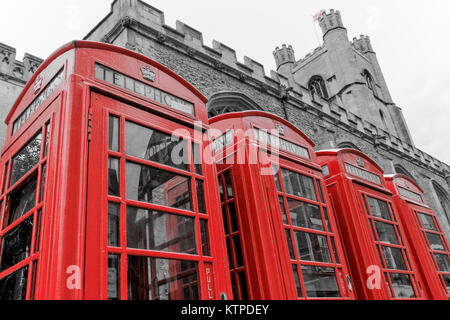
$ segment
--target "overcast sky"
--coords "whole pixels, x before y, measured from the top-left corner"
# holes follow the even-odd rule
[[[274,48],[284,43],[293,45],[298,60],[321,43],[321,32],[319,26],[313,23],[312,16],[322,9],[340,9],[350,39],[361,34],[369,35],[377,55],[395,103],[402,109],[417,147],[450,165],[450,61],[449,57],[450,13],[450,0],[413,1],[399,0],[320,0],[310,1],[288,0],[229,0],[225,1],[209,0],[145,0],[151,5],[165,12],[166,24],[175,28],[175,21],[180,20],[202,32],[206,45],[212,46],[212,39],[217,40],[236,50],[239,61],[243,62],[243,56],[248,56],[263,64],[267,75],[276,68],[272,55]],[[17,49],[17,59],[21,61],[25,52],[45,58],[61,45],[75,39],[82,39],[110,10],[111,0],[17,0],[1,2],[0,41]]]

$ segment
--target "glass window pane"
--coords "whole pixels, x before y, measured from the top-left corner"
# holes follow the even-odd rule
[[[187,141],[172,135],[141,126],[137,124],[126,121],[125,124],[125,148],[126,154],[132,156],[162,164],[184,170],[189,171],[189,161],[187,147]]]
[[[328,263],[332,262],[328,245],[327,237],[321,235],[309,233],[294,231],[294,235],[296,242],[297,248],[299,255],[299,259],[305,261],[311,261]]]
[[[293,264],[292,267],[294,278],[297,293],[297,297],[299,298],[303,298],[302,288],[301,287],[300,280],[298,272],[298,268],[297,265]]]
[[[27,183],[20,189],[16,191],[10,195],[10,209],[6,227],[10,225],[34,208],[36,195],[37,175],[32,180]]]
[[[118,152],[119,150],[119,137],[120,133],[119,122],[119,118],[114,116],[109,115],[109,150]]]
[[[281,196],[279,196],[279,202],[281,213],[282,218],[283,222],[285,225],[289,225],[289,223],[288,219],[284,202],[284,198]]]
[[[26,294],[28,274],[28,266],[19,270],[12,274],[7,276],[0,280],[0,300],[26,300]]]
[[[228,217],[225,205],[222,205],[222,210],[223,220],[225,235],[228,235],[229,233],[229,224]]]
[[[184,216],[149,210],[132,207],[127,207],[127,247],[136,249],[193,254],[197,254],[195,238],[195,230],[194,226],[195,220],[193,217]]]
[[[294,250],[293,245],[291,234],[289,229],[285,229],[286,238],[289,251],[290,258],[293,260],[295,260],[296,259]]]
[[[382,246],[382,249],[386,264],[386,265],[388,269],[399,270],[407,270],[407,268],[402,254],[402,250],[397,248]]]
[[[303,202],[288,198],[288,207],[290,215],[292,225],[298,227],[324,231],[325,230],[320,208],[319,206]]]
[[[112,196],[120,196],[120,183],[119,185],[120,177],[120,163],[119,159],[115,158],[109,158],[108,165],[108,194]]]
[[[335,259],[337,264],[340,264],[340,261],[339,256],[337,251],[334,237],[331,237],[331,242],[334,255]]]
[[[45,186],[46,180],[46,165],[45,163],[42,167],[41,172],[41,180],[40,191],[39,202],[42,202],[44,199]]]
[[[329,222],[328,212],[326,207],[322,207],[324,215],[325,221],[327,226],[328,232],[332,233],[333,231],[331,227],[330,220]]]
[[[2,193],[1,191],[2,195],[5,192],[7,180],[6,180],[8,172],[9,164],[9,163],[8,161],[5,165],[3,175]]]
[[[438,265],[440,271],[443,272],[450,272],[450,263],[449,256],[445,254],[434,254],[434,256]]]
[[[196,184],[197,198],[198,205],[198,209],[199,213],[206,213],[206,207],[204,195],[204,186],[203,188],[204,182],[200,180],[195,179]]]
[[[128,199],[146,202],[175,208],[179,209],[192,210],[191,195],[190,178],[166,171],[155,168],[128,162],[126,168],[126,193]]]
[[[239,236],[237,236],[233,238],[234,246],[236,254],[236,267],[240,267],[244,266],[241,243]]]
[[[440,235],[436,234],[428,233],[429,232],[425,233],[428,239],[431,250],[441,251],[445,251],[445,248],[441,238]]]
[[[36,227],[35,243],[33,253],[35,253],[39,252],[40,248],[40,239],[41,229],[42,213],[42,209],[39,209],[38,214],[37,212]]]
[[[301,266],[304,284],[307,296],[310,298],[323,298],[340,297],[341,295],[338,286],[335,269],[331,268],[314,266]]]
[[[435,224],[432,216],[426,214],[420,213],[418,213],[418,216],[420,221],[422,225],[422,228],[427,230],[434,231],[438,231]]]
[[[119,247],[120,245],[120,238],[119,234],[120,226],[120,205],[115,203],[108,203],[108,246],[115,247]]]
[[[108,255],[108,275],[107,279],[108,283],[107,288],[108,286],[108,299],[111,300],[118,300],[120,297],[120,257],[117,255],[110,255],[112,254]]]
[[[242,300],[249,300],[249,298],[247,284],[246,278],[245,271],[242,271],[238,273],[238,275],[240,283],[242,298]]]
[[[47,156],[48,152],[48,148],[50,141],[51,126],[50,121],[48,124],[47,122],[46,129],[45,145],[44,148],[44,159]]]
[[[135,256],[128,256],[128,300],[199,300],[198,267],[198,263],[193,261],[173,260]]]
[[[387,202],[375,198],[369,197],[367,197],[367,198],[369,205],[371,214],[375,217],[376,217],[391,221],[392,220],[389,211],[387,204]]]
[[[233,297],[234,300],[238,300],[241,299],[237,290],[237,285],[235,276],[237,276],[234,274],[232,274],[230,275],[232,287]]]
[[[387,287],[388,287],[390,296],[392,298],[394,298],[394,296],[391,285],[390,285],[388,273],[385,273],[384,275]]]
[[[226,238],[227,250],[228,258],[229,262],[229,266],[230,270],[234,269],[234,261],[232,249],[231,244],[231,238]]]
[[[0,273],[12,267],[30,256],[31,242],[32,238],[33,222],[33,217],[30,217],[3,237],[2,242]]]
[[[193,149],[194,165],[194,169],[196,174],[202,175],[202,154],[201,149],[199,144],[195,143],[193,143]]]
[[[395,232],[395,229],[393,225],[376,221],[375,220],[375,225],[378,235],[380,242],[392,244],[397,245],[399,245],[399,242]]]
[[[450,275],[442,274],[442,277],[444,281],[445,285],[445,288],[446,286],[448,292],[450,293]]]
[[[239,231],[237,216],[237,214],[235,204],[234,202],[230,202],[232,203],[228,203],[229,213],[230,213],[231,225],[232,232],[236,232]]]
[[[319,180],[315,180],[316,182],[316,183],[318,190],[321,202],[321,203],[325,203],[325,202],[322,189],[321,184]]]
[[[272,165],[273,170],[274,174],[274,176],[276,188],[278,192],[282,192],[281,187],[279,171],[279,167],[274,165]]]
[[[224,174],[224,175],[228,200],[232,199],[234,196],[233,188],[232,183],[230,172],[229,171]]]
[[[10,186],[12,186],[18,181],[35,166],[36,166],[40,159],[41,148],[42,138],[42,133],[40,133],[30,141],[17,155],[13,157],[12,162],[12,170],[11,177]]]
[[[289,194],[311,200],[317,201],[313,178],[285,169],[281,169],[282,177],[285,188],[285,192]]]
[[[415,298],[415,294],[412,286],[410,276],[406,274],[399,274],[391,273],[390,276],[391,281],[395,294],[396,298],[404,299],[405,298]]]
[[[209,234],[208,221],[206,220],[201,219],[200,222],[200,228],[202,243],[202,250],[203,256],[211,256],[210,246],[209,239]]]
[[[219,190],[221,202],[222,204],[225,200],[224,195],[224,190],[222,182],[221,176],[219,176],[218,179]]]

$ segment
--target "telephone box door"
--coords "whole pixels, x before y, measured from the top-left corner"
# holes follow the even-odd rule
[[[271,207],[272,219],[279,251],[288,296],[292,299],[340,299],[353,297],[351,283],[340,248],[336,233],[337,229],[335,223],[328,214],[328,200],[324,193],[324,186],[321,181],[319,173],[297,163],[280,158],[277,162],[272,163],[274,175],[265,175],[265,180]]]
[[[368,228],[372,234],[368,236],[373,240],[373,244],[376,248],[378,261],[382,264],[367,267],[374,273],[369,276],[377,276],[380,278],[377,282],[381,285],[381,290],[387,290],[390,297],[396,299],[419,299],[423,298],[423,293],[419,286],[421,281],[415,273],[416,267],[411,264],[410,253],[398,215],[395,210],[390,197],[382,193],[357,184],[353,184],[356,190],[358,204],[365,215]],[[381,266],[379,270],[373,268]]]
[[[133,106],[93,93],[92,98],[92,115],[89,154],[88,195],[86,245],[85,299],[178,300],[219,299],[215,286],[214,261],[215,243],[208,238],[216,227],[210,218],[208,196],[204,192],[209,168],[192,162],[193,155],[202,150],[201,142],[194,140],[193,130]]]

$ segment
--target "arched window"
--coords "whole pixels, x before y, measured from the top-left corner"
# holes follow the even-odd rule
[[[318,76],[313,76],[315,77],[312,77],[309,83],[308,87],[311,92],[313,100],[318,96],[319,97],[326,99],[330,98],[329,97],[325,83],[325,82],[322,77]]]
[[[402,174],[410,178],[411,180],[416,181],[412,174],[410,174],[402,165],[396,164],[398,165],[394,165],[395,172],[398,174]]]
[[[450,223],[450,197],[446,190],[437,183],[433,181],[433,186],[442,209],[443,210],[448,222]]]
[[[241,93],[233,92],[222,92],[213,95],[209,100],[207,105],[208,113],[209,118],[222,114],[226,113],[243,111],[250,110],[262,110],[253,100],[249,98],[245,95]]]
[[[361,151],[356,145],[351,142],[343,142],[338,145],[338,148],[343,149],[354,149],[360,151]]]
[[[363,75],[365,79],[366,83],[370,90],[374,92],[375,94],[375,87],[373,79],[371,75],[368,70],[364,70]]]

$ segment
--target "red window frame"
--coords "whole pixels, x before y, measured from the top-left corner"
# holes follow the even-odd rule
[[[371,237],[376,248],[383,276],[382,282],[385,282],[390,296],[393,299],[402,300],[421,299],[422,297],[418,286],[417,277],[412,262],[407,245],[405,235],[399,222],[398,214],[395,212],[392,201],[382,196],[377,193],[364,190],[360,190],[360,199],[363,203],[363,209],[366,215],[369,226]],[[391,278],[391,274],[399,274],[409,276],[410,281],[415,297],[409,298],[396,297],[395,291],[392,284]],[[388,247],[401,250],[403,261],[407,270],[395,269],[389,269],[381,247]],[[380,241],[378,233],[375,224],[377,222],[390,225],[394,228],[396,237],[399,244],[392,244]],[[373,215],[369,206],[368,197],[381,201],[386,203],[391,220],[384,219]]]
[[[297,287],[297,276],[301,287],[296,290],[298,300],[330,300],[343,299],[348,297],[347,286],[343,283],[344,268],[343,264],[345,260],[342,252],[338,251],[340,246],[338,230],[333,217],[330,213],[328,203],[327,194],[324,188],[324,184],[318,176],[308,172],[311,170],[302,170],[302,166],[298,165],[293,165],[288,161],[281,158],[277,163],[273,162],[274,170],[278,175],[278,181],[280,185],[280,189],[277,188],[276,183],[274,179],[275,175],[271,177],[276,191],[276,195],[278,199],[282,198],[288,223],[283,222],[282,211],[280,205],[280,201],[277,205],[278,209],[276,213],[278,217],[273,217],[278,220],[278,224],[283,226],[283,229],[289,232],[291,249],[285,232],[282,236],[285,248],[285,252],[289,252],[293,251],[294,258],[288,256],[294,277],[294,282]],[[304,281],[304,277],[301,267],[303,266],[329,268],[334,270],[337,288],[339,293],[339,297],[308,297]],[[321,262],[301,260],[294,235],[294,231],[302,232],[316,235],[326,237],[327,241],[328,249],[331,260],[330,262]],[[297,201],[319,207],[324,230],[318,230],[307,228],[294,226],[289,212],[288,199]],[[287,193],[281,170],[284,169],[305,176],[313,180],[314,190],[316,201],[290,194]],[[319,193],[319,185],[321,189],[321,193]],[[301,290],[301,297],[299,290]]]
[[[198,297],[192,295],[188,298],[208,299],[205,281],[201,281],[205,272],[205,265],[212,265],[215,260],[211,255],[205,256],[202,251],[204,246],[200,221],[207,222],[209,251],[213,251],[211,240],[210,214],[199,212],[196,181],[202,181],[205,205],[208,211],[207,195],[204,191],[206,182],[205,167],[202,173],[196,173],[197,167],[193,162],[193,143],[203,146],[202,141],[195,140],[193,129],[183,128],[187,135],[177,134],[180,138],[187,140],[187,145],[189,161],[189,171],[187,171],[156,162],[139,158],[125,154],[125,121],[129,121],[135,124],[171,135],[176,129],[179,133],[180,127],[177,123],[139,109],[134,106],[97,94],[93,93],[91,98],[94,102],[93,115],[93,123],[102,123],[102,127],[92,131],[92,140],[96,139],[98,148],[102,148],[98,157],[93,157],[91,167],[100,166],[102,179],[96,173],[88,177],[91,189],[96,188],[103,190],[97,196],[102,205],[102,215],[99,220],[91,223],[100,225],[102,232],[96,240],[106,250],[102,250],[101,278],[100,298],[108,299],[107,274],[108,258],[112,256],[119,259],[117,274],[118,274],[118,298],[124,300],[128,299],[127,281],[128,275],[128,262],[130,256],[146,258],[165,259],[169,261],[169,270],[174,271],[177,267],[177,262],[192,262],[197,264],[197,269],[178,270],[184,275],[196,273],[196,280],[190,282],[185,288],[198,287]],[[127,206],[150,211],[155,211],[193,219],[195,235],[195,254],[136,249],[127,247]],[[192,210],[179,209],[158,204],[127,199],[126,188],[126,166],[127,162],[165,171],[187,178],[192,196],[191,200]],[[119,246],[108,246],[108,240],[108,214],[108,207],[109,203],[119,205]],[[111,157],[119,160],[119,196],[108,195],[108,162]],[[119,118],[119,150],[115,151],[109,149],[109,115]],[[86,286],[87,296],[94,294],[95,288],[89,288],[89,281],[86,279]],[[87,250],[98,250],[90,248],[89,235],[87,241]],[[96,267],[94,262],[90,268]]]
[[[234,300],[249,300],[251,297],[248,284],[248,272],[247,268],[245,248],[242,244],[242,224],[240,216],[238,212],[239,208],[236,202],[236,193],[235,191],[233,169],[231,168],[220,172],[218,176],[219,187],[221,200],[220,199],[225,230],[225,234],[232,287],[233,291]],[[231,206],[234,206],[234,213],[232,213]],[[241,264],[239,266],[239,260],[241,260]]]

